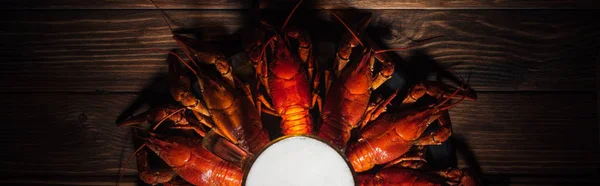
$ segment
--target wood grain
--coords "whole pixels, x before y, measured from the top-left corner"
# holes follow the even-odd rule
[[[497,93],[493,94],[481,94],[477,102],[460,104],[450,110],[455,134],[462,137],[472,150],[486,173],[544,175],[595,174],[600,166],[600,153],[598,145],[598,132],[596,102],[595,94],[591,93],[587,94],[570,93],[566,94],[546,93]]]
[[[66,94],[4,94],[0,100],[1,104],[11,108],[3,111],[0,117],[6,124],[1,126],[0,148],[4,149],[0,154],[2,158],[2,175],[10,177],[28,175],[33,181],[36,176],[53,178],[57,176],[86,177],[90,178],[97,177],[107,177],[118,178],[119,167],[123,166],[127,157],[133,153],[133,146],[131,129],[119,128],[114,124],[117,118],[136,98],[135,94],[113,95],[96,94],[88,95]],[[124,170],[125,175],[136,175],[135,163],[131,162]]]
[[[549,1],[536,0],[532,1],[524,1],[510,0],[496,1],[474,0],[470,1],[458,0],[443,1],[443,0],[420,1],[402,0],[381,0],[377,1],[363,0],[320,0],[316,1],[307,1],[305,4],[313,3],[311,7],[319,9],[345,9],[349,8],[366,9],[534,9],[566,9],[573,8],[584,9],[597,8],[597,4],[590,0],[568,1],[553,0]],[[4,9],[154,9],[154,6],[147,0],[114,1],[110,0],[90,1],[65,0],[57,1],[31,0],[33,1],[20,1],[0,0],[0,6]],[[204,1],[182,0],[153,0],[157,5],[164,9],[246,9],[250,7],[250,0],[226,0]],[[281,8],[282,3],[289,6],[298,0],[261,0],[261,8]]]
[[[3,183],[15,183],[25,176],[29,183],[61,183],[66,180],[57,178],[79,177],[81,183],[97,180],[103,183],[111,178],[115,179],[119,168],[133,151],[130,130],[116,127],[114,123],[119,115],[129,109],[130,105],[140,98],[137,94],[53,93],[4,94],[0,98],[0,104],[11,107],[11,111],[0,113],[0,119],[7,122],[1,128],[0,148],[4,149],[0,155],[4,161],[0,162]],[[599,166],[598,129],[595,93],[558,93],[554,94],[538,93],[481,93],[477,102],[466,101],[450,111],[455,135],[464,139],[477,159],[486,175],[537,175],[552,174],[585,176],[595,173]],[[125,175],[130,178],[136,175],[134,162],[126,166]],[[464,161],[460,161],[460,166],[466,166]]]
[[[466,77],[471,73],[471,84],[477,91],[595,91],[595,60],[598,55],[600,26],[592,19],[593,11],[545,10],[373,10],[374,18],[369,32],[378,36],[385,47],[398,47],[417,44],[413,42],[440,35],[445,36],[429,41],[421,46],[397,54],[411,64],[419,64],[429,61],[435,62]],[[90,92],[97,91],[122,92],[138,92],[166,71],[166,54],[145,51],[152,48],[173,49],[177,46],[159,13],[154,10],[55,10],[24,11],[3,11],[0,23],[7,25],[0,32],[0,37],[5,44],[0,50],[0,87],[2,92]],[[242,51],[237,34],[244,24],[243,16],[246,12],[234,10],[173,10],[166,11],[175,29],[183,33],[199,33],[196,37],[229,47],[221,47],[230,54]],[[310,30],[315,38],[324,40],[345,31],[339,23],[321,15],[322,20],[315,21],[307,18],[304,25]],[[339,11],[348,23],[357,19],[348,18],[359,14],[353,11]],[[322,59],[331,59],[331,54],[323,53]],[[414,69],[400,69],[410,72]],[[324,11],[316,14],[327,15]]]

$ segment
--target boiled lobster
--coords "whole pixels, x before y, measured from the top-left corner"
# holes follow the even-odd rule
[[[402,168],[392,167],[390,168],[386,168],[381,170],[375,174],[359,174],[358,179],[359,185],[364,186],[443,186],[447,185],[458,186],[475,186],[479,183],[469,174],[467,170],[453,169],[452,168],[444,170],[426,173],[417,170]]]
[[[190,129],[194,130],[198,135],[204,136],[206,133],[205,129],[202,126],[199,121],[194,118],[187,115],[183,112],[186,109],[173,105],[161,105],[152,108],[140,114],[131,117],[123,121],[117,123],[117,126],[130,126],[139,125],[145,122],[155,125],[153,128],[157,128],[157,125],[167,120],[174,122],[175,128]]]
[[[299,29],[291,28],[285,28],[291,17],[302,1],[300,1],[291,12],[288,16],[280,31],[282,33],[276,33],[268,39],[265,43],[261,42],[263,38],[245,38],[253,42],[246,42],[249,46],[245,46],[251,63],[256,67],[256,72],[260,79],[261,84],[265,87],[272,100],[273,104],[270,104],[262,95],[258,96],[258,100],[257,105],[260,110],[263,104],[268,109],[272,110],[283,119],[280,124],[283,135],[300,134],[312,134],[313,130],[313,120],[308,111],[320,100],[316,91],[316,85],[311,89],[311,80],[313,76],[313,66],[316,62],[312,52],[312,45],[310,37],[308,33]],[[295,39],[300,43],[296,52],[292,50],[289,37]],[[271,55],[266,57],[267,46],[271,46]],[[253,34],[250,36],[263,36],[263,34]],[[316,77],[314,82],[318,82],[318,77]],[[270,26],[265,23],[266,28]],[[305,65],[306,69],[301,66]]]
[[[358,37],[365,30],[371,19],[370,15],[357,23],[358,32],[354,33],[339,17],[332,12],[332,14],[350,31],[343,38],[337,53],[335,74],[337,75],[334,82],[330,83],[333,78],[326,76],[326,91],[327,95],[322,114],[322,123],[317,132],[317,136],[330,141],[341,149],[344,149],[349,139],[351,130],[358,125],[360,121],[368,121],[385,111],[387,104],[395,97],[396,93],[392,94],[386,101],[379,101],[371,106],[370,100],[372,91],[376,89],[384,82],[391,77],[395,67],[391,60],[383,53],[378,52],[372,47],[368,47],[363,44]],[[353,48],[358,46],[359,44],[365,47],[359,60],[349,64],[350,58]],[[383,64],[382,70],[373,78],[373,69],[375,58]]]
[[[426,128],[434,121],[438,119],[442,116],[448,116],[446,110],[457,104],[464,99],[464,95],[461,100],[449,105],[445,105],[451,98],[458,93],[461,89],[457,89],[450,97],[436,105],[432,105],[425,109],[419,108],[415,108],[398,112],[386,112],[379,117],[362,130],[358,141],[350,145],[346,152],[346,155],[356,172],[362,172],[371,169],[377,164],[383,164],[391,162],[405,154],[413,145],[420,145],[439,144],[447,139],[450,134],[450,130],[445,129],[450,125],[441,125],[445,132],[435,132],[428,135],[421,136]]]
[[[175,68],[173,69],[169,79],[169,89],[174,98],[193,112],[202,123],[212,128],[216,133],[228,139],[243,149],[252,153],[254,153],[263,148],[269,141],[269,137],[267,132],[262,126],[260,115],[255,108],[251,93],[248,87],[232,75],[231,67],[223,54],[207,43],[194,39],[173,33],[174,38],[192,63],[196,68],[192,67],[180,57],[174,54],[195,76],[202,95],[200,100],[192,93],[191,88],[190,79],[182,73],[182,70],[178,69],[179,65],[171,65]],[[203,72],[196,63],[214,64],[221,77],[212,77]],[[166,24],[172,29],[166,18],[165,13],[154,4],[161,13]]]
[[[333,73],[325,72],[325,102],[323,106],[317,89],[320,79],[311,39],[306,31],[293,27],[286,27],[291,17],[302,2],[301,0],[289,14],[281,28],[276,30],[265,22],[261,22],[263,28],[257,28],[248,34],[243,45],[250,61],[256,69],[257,85],[255,91],[235,77],[225,55],[207,43],[173,33],[175,39],[189,60],[189,63],[171,51],[169,62],[169,92],[180,105],[159,106],[123,122],[121,126],[135,125],[146,121],[153,124],[153,130],[163,123],[173,123],[170,129],[191,129],[199,135],[171,136],[165,137],[152,133],[136,152],[138,170],[143,181],[152,184],[179,185],[240,185],[247,159],[264,148],[269,141],[267,131],[263,128],[260,113],[265,112],[282,118],[280,125],[284,135],[313,134],[313,120],[308,111],[317,105],[321,112],[322,126],[315,131],[317,136],[330,141],[344,152],[355,171],[359,173],[359,185],[476,185],[470,175],[462,170],[451,169],[426,173],[416,169],[424,165],[422,146],[440,144],[451,135],[448,109],[465,99],[476,99],[475,95],[463,88],[455,88],[434,82],[422,82],[411,89],[400,105],[410,109],[387,111],[387,106],[397,95],[398,91],[386,97],[372,96],[373,92],[390,78],[395,68],[394,63],[383,53],[399,49],[380,50],[371,40],[362,36],[372,17],[366,17],[357,23],[354,31],[333,13],[349,32],[342,37],[334,65]],[[156,171],[150,168],[148,161],[149,153],[156,153],[168,167]],[[436,98],[438,103],[423,108],[414,103],[426,94]],[[435,120],[439,121],[441,129],[429,134],[423,134],[425,129]],[[350,133],[357,126],[361,131],[358,141],[349,143]],[[200,63],[215,65],[217,75],[211,75],[208,68],[200,68]],[[376,165],[387,164],[375,174],[364,173]],[[378,73],[373,73],[376,60],[383,66]],[[201,95],[197,95],[192,90],[194,83],[198,85]],[[363,50],[355,57],[350,57],[354,49]],[[452,98],[461,98],[458,102],[447,104]],[[182,64],[194,75],[185,74]],[[170,29],[165,13],[161,11],[164,20]],[[260,91],[266,92],[267,98]]]
[[[219,158],[203,147],[201,145],[201,140],[188,137],[175,136],[171,136],[166,139],[159,139],[155,134],[147,139],[145,145],[164,160],[172,169],[176,174],[188,182],[195,185],[241,185],[242,175],[241,169]]]

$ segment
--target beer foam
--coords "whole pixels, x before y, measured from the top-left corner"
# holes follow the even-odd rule
[[[250,186],[280,186],[284,185],[295,186],[350,186],[355,185],[351,169],[343,157],[334,149],[325,143],[313,138],[305,136],[296,136],[283,139],[271,145],[259,155],[251,166],[245,181],[245,185]]]

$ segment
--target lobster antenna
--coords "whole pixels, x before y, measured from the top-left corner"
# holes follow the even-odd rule
[[[465,86],[464,89],[465,90],[469,90],[470,84],[470,78],[472,74],[473,73],[469,72],[468,75],[466,84],[462,84]],[[457,72],[451,69],[446,69],[446,71],[448,71],[453,74],[457,74],[459,73],[455,73]],[[461,82],[462,80],[462,75],[461,77]],[[463,88],[463,86],[460,87]]]
[[[446,103],[462,89],[459,88],[449,96],[447,97],[449,98],[447,98],[438,105],[442,105]],[[461,82],[463,82],[464,82],[464,79],[463,79],[461,75]],[[461,84],[461,88],[464,84],[464,83],[463,84],[462,86]]]
[[[162,17],[164,21],[167,25],[171,31],[173,34],[174,32],[171,26],[168,22],[166,18],[167,16],[167,15],[163,10],[159,8],[153,0],[150,0],[150,1],[156,8],[156,9],[160,11],[163,15]]]
[[[468,89],[460,100],[454,103],[444,107],[440,108],[440,110],[446,110],[456,105],[462,101],[466,98],[469,92]],[[460,91],[465,84],[463,83],[461,86],[461,88],[459,88],[450,96],[441,104],[439,105],[444,105],[442,104],[448,101]],[[464,80],[462,76],[461,77],[461,82],[464,82]],[[466,81],[470,81],[469,79]]]
[[[441,108],[438,110],[446,110],[456,105],[465,99],[468,93],[468,92],[469,91],[465,92],[465,96],[464,94],[463,97],[458,101],[447,106]],[[458,90],[460,90],[459,88]]]
[[[195,67],[199,69],[201,68],[196,63],[189,53],[188,50],[184,49],[182,49],[182,50],[190,60]],[[185,44],[181,41],[177,39],[175,39],[179,46],[185,46]]]
[[[286,20],[281,28],[282,33],[285,28],[291,17],[299,6],[303,1],[304,0],[300,0],[293,9],[288,16]]]
[[[165,53],[168,53],[173,55],[177,57],[188,69],[194,73],[196,78],[197,78],[198,82],[202,81],[201,80],[200,76],[204,77],[206,77],[201,75],[203,74],[200,74],[186,63],[179,55],[173,52],[161,49],[153,48],[151,49],[146,50],[146,52],[151,51],[157,51]],[[211,82],[212,84],[212,81]]]
[[[262,20],[260,22],[264,27],[270,31],[275,32],[273,33],[277,33],[277,32],[273,27],[273,26],[266,22]]]
[[[167,15],[163,10],[159,8],[153,0],[150,0],[150,1],[156,8],[158,10],[161,12],[162,16],[161,16],[165,23],[169,28],[170,29],[172,34],[174,34],[174,31],[172,27],[166,19]],[[186,55],[192,62],[196,68],[200,68],[199,67],[194,61],[190,54],[185,50],[183,50]],[[176,39],[176,41],[180,46],[184,46],[183,45],[180,41]]]
[[[146,146],[146,144],[142,144],[128,159],[124,165],[125,166],[129,164],[135,154],[136,155],[141,149],[142,151],[142,148]],[[120,181],[121,181],[124,173],[123,170],[123,168],[121,168],[119,172],[120,177],[119,178],[119,179],[116,184],[118,186]]]
[[[328,11],[338,20],[343,24],[343,25],[350,33],[359,43],[361,46],[365,47],[365,46],[359,38],[351,29],[339,16],[332,11],[330,10],[326,10]]]
[[[171,113],[166,116],[160,121],[152,128],[152,131],[156,130],[160,124],[161,124],[165,121],[170,117],[177,113],[184,111],[187,108],[182,108],[180,109],[179,109]]]
[[[394,51],[402,51],[410,49],[416,47],[421,46],[428,43],[427,42],[427,41],[435,39],[441,37],[443,37],[443,35],[438,35],[440,36],[436,36],[420,41],[418,41],[419,43],[415,45],[409,46],[408,47],[394,48],[379,50],[375,51],[376,54],[381,53],[389,52]]]
[[[263,60],[263,57],[265,54],[267,46],[271,44],[274,41],[275,37],[271,37],[263,46],[263,48],[261,50],[260,56],[260,60]],[[263,63],[266,63],[266,61],[265,59]],[[268,64],[263,64],[263,66],[266,65]],[[259,84],[259,82],[257,86],[261,85]]]

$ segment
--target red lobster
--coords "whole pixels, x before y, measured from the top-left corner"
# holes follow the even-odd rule
[[[395,67],[391,60],[383,52],[391,50],[377,51],[372,48],[365,48],[359,61],[348,64],[352,49],[359,44],[366,47],[360,40],[357,35],[364,31],[371,20],[370,16],[366,17],[358,23],[358,33],[354,34],[348,26],[336,15],[332,13],[350,32],[344,36],[337,53],[335,74],[337,75],[337,79],[331,84],[331,79],[326,72],[326,89],[327,95],[322,114],[322,123],[316,135],[330,141],[341,149],[344,149],[350,137],[351,130],[358,125],[361,120],[367,121],[375,117],[385,111],[385,106],[395,97],[396,93],[392,94],[386,101],[381,100],[370,105],[371,92],[376,89],[383,83],[391,77]],[[375,58],[383,64],[382,70],[373,78],[373,69]]]
[[[375,174],[359,174],[358,179],[359,185],[364,186],[443,186],[447,185],[458,186],[474,186],[478,185],[477,181],[465,170],[454,169],[450,169],[424,174],[419,171],[410,169],[393,167],[387,168],[381,170]]]
[[[242,177],[242,173],[241,169],[221,159],[202,147],[200,139],[196,139],[177,136],[172,136],[167,139],[159,139],[154,135],[147,139],[144,145],[148,147],[169,165],[175,173],[189,183],[196,185],[228,185],[237,186],[241,185]]]
[[[391,162],[395,163],[406,159],[404,158],[397,160],[404,154],[414,145],[424,145],[439,144],[447,139],[450,135],[449,120],[444,120],[440,121],[441,129],[439,130],[444,132],[434,132],[427,135],[421,136],[425,129],[434,121],[438,119],[448,119],[446,110],[454,106],[464,99],[464,97],[459,101],[450,105],[444,105],[455,95],[462,89],[457,89],[454,93],[445,100],[438,104],[425,109],[421,109],[415,108],[408,111],[398,113],[394,112],[385,113],[375,120],[361,132],[360,138],[357,142],[350,145],[346,152],[346,155],[356,172],[362,172],[371,169],[377,164],[383,164]]]
[[[267,132],[262,126],[261,118],[259,113],[255,108],[251,93],[249,87],[244,84],[232,75],[231,67],[223,54],[219,52],[207,43],[173,33],[175,39],[196,68],[194,68],[177,55],[171,52],[195,75],[202,95],[200,100],[191,92],[191,80],[178,69],[179,65],[172,65],[174,68],[169,79],[170,91],[174,98],[187,108],[193,111],[193,112],[202,123],[210,127],[214,130],[213,134],[218,134],[228,139],[243,149],[252,153],[258,152],[261,149],[269,142],[269,137]],[[198,72],[201,72],[197,62],[215,65],[217,70],[222,75],[219,77],[211,77]],[[156,7],[163,14],[163,18],[166,24],[172,29],[166,19],[163,11]]]
[[[258,97],[257,106],[260,111],[263,103],[268,110],[273,111],[283,119],[280,124],[283,135],[298,134],[312,134],[313,130],[313,122],[311,117],[309,111],[319,99],[316,92],[311,93],[311,87],[309,82],[311,81],[315,61],[312,51],[312,46],[309,34],[298,29],[286,29],[286,25],[294,12],[298,7],[302,1],[300,1],[291,12],[287,18],[281,29],[282,34],[278,33],[269,38],[267,42],[263,44],[256,38],[248,39],[257,42],[247,42],[249,46],[245,46],[251,62],[256,68],[256,72],[260,79],[261,84],[265,87],[273,102],[272,107],[262,95]],[[299,45],[297,52],[292,51],[289,38],[298,39]],[[265,53],[269,44],[271,48],[270,60],[266,61]],[[306,63],[309,68],[306,72],[301,66]],[[262,36],[262,34],[255,34],[254,36]],[[314,82],[318,82],[318,77],[316,77]],[[313,92],[317,84],[314,83]]]

